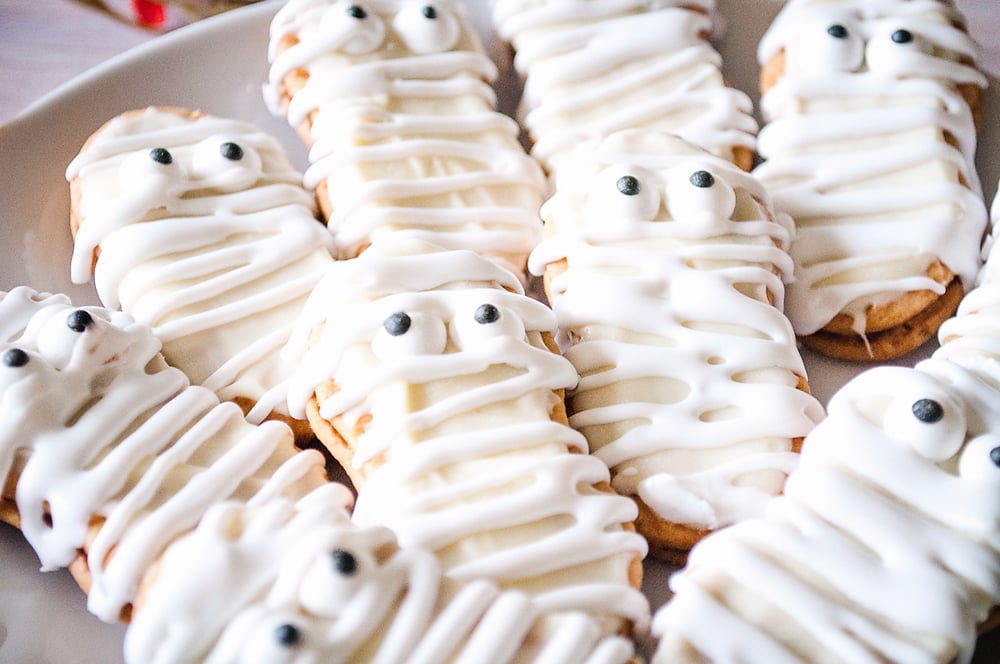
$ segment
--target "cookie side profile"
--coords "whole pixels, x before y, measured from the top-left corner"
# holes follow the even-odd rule
[[[800,441],[824,415],[821,405],[809,394],[806,376],[791,327],[781,311],[785,280],[793,269],[786,251],[791,238],[789,225],[773,214],[764,187],[735,166],[678,138],[653,132],[633,130],[613,134],[596,146],[576,149],[556,176],[556,194],[542,207],[546,238],[531,255],[530,270],[545,277],[546,290],[559,324],[559,344],[582,377],[567,397],[570,424],[586,436],[593,454],[610,466],[613,486],[640,504],[638,527],[658,556],[677,561],[706,533],[760,513],[768,500],[781,491],[786,475],[796,467]]]
[[[192,381],[240,404],[255,423],[274,416],[293,426],[300,437],[308,437],[308,426],[288,418],[284,391],[289,369],[277,356],[306,297],[332,261],[330,237],[317,218],[314,203],[277,140],[249,124],[182,109],[153,107],[121,114],[96,131],[67,169],[72,195],[71,217],[75,240],[71,277],[76,284],[93,281],[103,304],[121,309],[152,328],[161,340],[167,361],[185,372]]]
[[[796,264],[796,281],[788,287],[787,312],[803,342],[826,355],[851,360],[888,359],[906,354],[934,336],[939,325],[953,313],[962,294],[970,288],[979,266],[978,251],[987,216],[974,163],[980,91],[987,81],[974,64],[976,47],[964,29],[961,16],[950,2],[906,2],[902,0],[818,2],[795,0],[783,9],[761,42],[758,55],[763,67],[761,108],[765,121],[757,143],[764,162],[753,171],[773,194],[776,207],[794,218],[798,229],[791,251]]]

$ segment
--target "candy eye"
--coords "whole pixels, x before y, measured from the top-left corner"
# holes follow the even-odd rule
[[[288,623],[284,623],[275,628],[273,635],[276,643],[283,648],[294,648],[300,645],[303,641],[303,636],[300,630],[294,624]]]
[[[797,71],[809,74],[823,74],[833,72],[854,72],[860,70],[864,62],[865,46],[863,36],[847,21],[839,21],[834,23],[815,21],[811,26],[805,25],[787,45],[787,63]]]
[[[616,225],[618,221],[654,221],[661,206],[661,198],[651,173],[640,167],[617,165],[609,168],[597,175],[588,195],[588,217],[597,228],[605,228]]]
[[[673,219],[680,221],[709,221],[731,219],[736,206],[736,193],[729,184],[706,169],[697,169],[693,171],[688,167],[680,167],[669,174],[666,192],[667,206]]]
[[[353,55],[360,55],[373,52],[383,44],[385,37],[385,26],[380,17],[368,9],[364,2],[353,2],[347,4],[339,3],[329,9],[320,20],[319,30],[331,48]]]
[[[156,163],[163,165],[169,165],[173,163],[173,156],[167,149],[160,147],[151,149],[148,154],[149,158]]]
[[[337,616],[343,611],[350,608],[350,602],[364,585],[378,578],[380,568],[367,545],[363,545],[358,549],[351,551],[341,547],[332,548],[324,555],[320,555],[311,561],[298,582],[298,593],[304,608],[312,614],[328,618]]]
[[[232,141],[214,137],[202,141],[195,148],[191,164],[192,175],[197,179],[200,185],[206,188],[226,192],[239,191],[248,188],[260,179],[262,172],[262,159],[256,150]]]
[[[495,305],[489,304],[483,304],[478,307],[474,315],[475,322],[485,325],[497,322],[500,318],[500,312]]]
[[[239,161],[244,157],[244,152],[241,146],[233,142],[225,142],[220,145],[219,150],[221,156],[225,159],[231,161]]]
[[[1000,467],[1000,446],[990,449],[990,458],[994,465]]]
[[[936,462],[947,460],[957,454],[965,442],[967,431],[965,411],[961,404],[942,390],[934,394],[924,394],[914,399],[902,393],[888,403],[884,423],[885,430],[891,436],[909,445],[926,458]],[[924,389],[934,389],[928,385]]]
[[[916,66],[923,66],[913,64],[913,56],[921,56],[930,52],[931,47],[927,40],[907,29],[901,28],[891,28],[877,32],[872,36],[867,47],[866,58],[870,70],[886,73],[897,73],[901,74],[911,70]]]
[[[23,350],[19,348],[11,348],[3,353],[2,360],[4,365],[11,368],[19,368],[23,367],[29,363],[30,359],[29,355]]]
[[[94,324],[94,320],[90,313],[84,310],[76,310],[67,316],[66,323],[68,328],[73,331],[79,333],[83,333]]]
[[[996,485],[1000,485],[1000,446],[1000,438],[995,434],[988,434],[975,437],[967,443],[959,459],[958,468],[958,473],[962,478],[986,482]]]
[[[393,28],[410,50],[419,54],[439,53],[451,50],[458,42],[461,32],[461,26],[457,18],[453,13],[438,6],[424,2],[410,2],[405,5],[394,18]]]
[[[444,322],[437,317],[420,312],[395,312],[385,318],[373,341],[373,350],[380,359],[387,360],[402,358],[407,356],[437,354],[443,352],[447,342],[447,334]]]
[[[480,305],[473,311],[472,315],[459,313],[451,322],[452,337],[459,346],[465,350],[481,347],[481,344],[489,340],[503,337],[521,340],[526,338],[525,328],[522,320],[513,310],[505,309],[491,303],[485,303]]]
[[[127,155],[121,162],[118,173],[118,178],[122,188],[128,191],[142,191],[144,187],[148,187],[150,182],[162,183],[164,179],[176,181],[186,180],[187,176],[183,167],[171,152],[165,148],[159,147],[146,151],[140,151]],[[150,201],[150,204],[161,204],[161,201]]]

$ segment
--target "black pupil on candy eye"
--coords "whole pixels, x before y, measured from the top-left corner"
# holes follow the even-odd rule
[[[634,196],[639,194],[641,190],[641,185],[639,181],[636,177],[629,175],[625,175],[618,179],[616,185],[619,192],[628,196]]]
[[[339,573],[345,576],[352,576],[357,570],[357,563],[356,558],[349,552],[341,549],[337,549],[331,552],[331,558],[334,569]]]
[[[837,39],[846,39],[848,35],[847,29],[843,25],[835,24],[828,27],[827,32],[829,35]]]
[[[409,330],[412,321],[409,315],[403,312],[397,312],[385,319],[384,324],[385,329],[391,336],[399,336],[404,334]]]
[[[225,142],[220,147],[220,154],[226,159],[232,161],[237,161],[241,160],[244,154],[243,150],[238,144],[231,142]]]
[[[713,186],[715,182],[714,177],[706,171],[697,171],[691,175],[690,180],[691,184],[700,188],[709,188]]]
[[[150,151],[149,155],[152,160],[163,165],[168,165],[172,163],[173,159],[171,154],[166,148],[155,148]]]
[[[75,332],[82,333],[94,322],[92,316],[87,312],[83,310],[77,310],[68,315],[66,323],[68,328]]]
[[[282,624],[275,629],[274,636],[277,643],[286,647],[295,647],[300,643],[302,638],[300,630],[291,624]]]
[[[29,361],[29,356],[24,350],[17,348],[13,348],[6,351],[3,356],[3,363],[7,366],[13,368],[17,368],[25,366]]]
[[[433,20],[437,18],[437,11],[433,6],[427,5],[422,8],[422,15],[429,20]]]
[[[996,447],[990,450],[990,456],[991,460],[996,466],[1000,467],[1000,447]]]
[[[362,7],[355,5],[351,5],[345,12],[351,17],[360,20],[367,18],[367,13]]]
[[[911,32],[905,29],[901,29],[894,32],[891,36],[892,42],[899,44],[904,44],[909,43],[913,41],[913,36]]]
[[[941,420],[944,415],[944,410],[940,403],[931,399],[919,399],[912,406],[912,411],[915,417],[923,423],[932,424]]]
[[[475,313],[474,317],[476,321],[481,324],[488,324],[496,322],[500,317],[500,313],[496,306],[489,304],[483,304],[478,307]]]

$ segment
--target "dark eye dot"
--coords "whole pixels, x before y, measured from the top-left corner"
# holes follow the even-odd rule
[[[618,179],[616,185],[619,192],[628,196],[634,196],[639,194],[641,190],[641,185],[639,181],[636,177],[629,175],[625,175]]]
[[[78,333],[82,333],[94,323],[93,317],[87,311],[81,310],[76,310],[67,316],[66,323],[68,328],[73,331]]]
[[[940,403],[931,399],[919,399],[912,406],[912,411],[915,417],[920,421],[928,424],[932,424],[940,421],[944,415],[944,410]]]
[[[839,24],[835,24],[827,27],[827,33],[832,37],[839,39],[846,39],[848,36],[848,31],[843,25]]]
[[[909,43],[913,41],[913,35],[910,31],[903,29],[899,29],[892,33],[891,38],[894,43],[901,44],[905,44]]]
[[[12,368],[19,368],[25,366],[29,361],[29,355],[23,350],[19,348],[11,348],[3,354],[3,364]]]
[[[403,312],[396,312],[387,317],[384,322],[384,327],[389,334],[393,336],[399,336],[405,334],[410,328],[412,321],[411,317],[407,314]]]
[[[346,9],[346,13],[351,17],[355,19],[362,20],[367,17],[367,12],[361,7],[357,5],[352,5]]]
[[[990,450],[990,459],[996,466],[1000,467],[1000,447],[996,447]]]
[[[691,184],[700,188],[711,188],[715,183],[715,179],[712,174],[704,170],[700,170],[693,173],[690,177]]]
[[[500,317],[500,312],[498,308],[491,304],[483,304],[478,307],[475,312],[474,317],[476,321],[481,324],[490,324],[496,322]]]
[[[242,159],[244,154],[243,149],[238,144],[231,142],[227,142],[220,145],[220,154],[226,159],[232,161],[238,161]]]
[[[349,552],[342,549],[336,549],[331,552],[331,559],[334,569],[339,573],[345,576],[350,576],[356,573],[358,565],[355,557]]]
[[[433,6],[427,5],[422,8],[421,12],[424,17],[430,20],[436,19],[438,15],[436,10]]]
[[[158,147],[151,150],[149,153],[151,159],[156,162],[167,166],[173,162],[173,158],[171,154],[167,149]]]
[[[277,627],[274,632],[275,641],[282,646],[292,648],[300,644],[302,640],[301,632],[298,628],[291,624],[282,624]]]

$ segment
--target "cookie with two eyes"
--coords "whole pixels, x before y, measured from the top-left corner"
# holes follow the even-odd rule
[[[789,477],[784,495],[772,501],[763,517],[738,524],[705,539],[691,552],[686,568],[670,580],[673,598],[656,614],[654,630],[661,638],[654,662],[733,661],[748,652],[767,662],[969,662],[975,645],[977,628],[1000,603],[1000,394],[996,380],[937,356],[912,369],[886,366],[865,371],[846,385],[829,401],[829,415],[804,441],[799,468]]]
[[[272,416],[291,424],[301,439],[312,437],[307,425],[287,416],[285,386],[290,370],[278,355],[308,294],[332,262],[330,235],[318,220],[314,200],[276,139],[247,123],[176,108],[150,108],[122,113],[95,131],[66,170],[72,187],[71,219],[75,242],[70,275],[75,283],[93,282],[104,305],[121,309],[152,328],[162,341],[166,360],[186,372],[192,382],[213,390],[221,399],[237,401],[255,423]]]
[[[638,526],[657,555],[676,561],[704,534],[760,513],[768,500],[781,491],[786,475],[795,468],[800,441],[823,416],[822,406],[808,393],[806,374],[790,324],[781,311],[785,283],[793,269],[786,251],[792,236],[787,219],[774,215],[766,191],[755,179],[728,162],[671,135],[631,130],[611,135],[596,146],[577,149],[555,178],[555,195],[542,207],[546,238],[531,255],[530,270],[543,277],[559,326],[559,344],[582,378],[567,395],[570,424],[586,436],[593,454],[610,466],[614,488],[636,500],[641,511]]]
[[[526,592],[551,611],[582,611],[600,618],[610,633],[647,623],[648,602],[638,589],[646,543],[630,526],[637,514],[634,503],[610,491],[607,466],[587,453],[587,440],[567,425],[562,394],[578,380],[574,367],[554,350],[555,317],[547,306],[525,295],[517,277],[472,251],[452,250],[408,242],[374,244],[358,258],[337,263],[314,291],[285,354],[298,368],[289,397],[292,413],[307,416],[319,438],[344,465],[359,491],[354,522],[391,527],[403,546],[418,546],[434,552],[448,576],[459,581],[489,580],[504,588]]]
[[[126,632],[125,651],[128,662],[162,664],[177,662],[361,663],[366,662],[524,662],[578,664],[623,664],[634,660],[634,644],[624,637],[604,634],[597,619],[576,611],[552,617],[540,603],[521,591],[501,590],[487,580],[458,584],[443,575],[440,562],[426,550],[399,547],[389,529],[354,525],[340,506],[320,489],[298,501],[274,500],[255,506],[220,504],[210,511],[196,530],[173,544],[163,559],[154,582],[141,596],[140,610]]]
[[[173,540],[196,528],[207,509],[219,502],[257,503],[279,496],[294,500],[327,483],[323,457],[317,451],[297,451],[290,429],[278,421],[251,426],[234,403],[221,403],[210,390],[192,385],[181,371],[167,366],[159,352],[160,343],[149,329],[126,314],[94,306],[75,307],[66,296],[41,294],[20,286],[0,298],[0,518],[18,527],[38,555],[43,571],[68,567],[88,595],[88,609],[108,622],[130,616],[139,586]],[[350,503],[350,493],[339,487],[344,510]]]
[[[334,236],[339,258],[351,258],[382,238],[401,235],[450,249],[473,249],[519,275],[541,232],[537,214],[546,186],[542,171],[519,144],[519,126],[497,110],[495,94],[490,84],[497,74],[461,1],[444,0],[288,0],[276,14],[271,25],[269,55],[271,63],[266,95],[273,112],[285,116],[310,148],[305,182],[316,189],[320,207]]]
[[[973,63],[977,47],[965,31],[963,19],[951,2],[893,0],[824,2],[793,0],[784,8],[760,43],[758,55],[763,66],[761,107],[765,122],[757,143],[764,163],[753,171],[773,194],[776,207],[794,218],[798,229],[791,252],[796,264],[796,281],[788,287],[788,314],[804,343],[827,355],[850,360],[887,359],[904,355],[934,336],[941,323],[953,314],[963,294],[971,287],[980,264],[978,252],[987,217],[974,161],[981,90],[987,81]]]
[[[510,42],[515,52],[514,65],[525,81],[519,114],[532,142],[532,154],[552,172],[580,142],[600,139],[618,130],[639,129],[675,134],[749,170],[752,164],[757,126],[749,96],[727,85],[722,73],[722,57],[709,40],[718,27],[715,0],[669,0],[653,2],[646,0],[499,0],[494,3],[493,22],[500,36]]]

